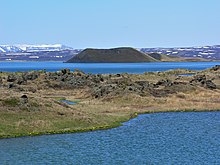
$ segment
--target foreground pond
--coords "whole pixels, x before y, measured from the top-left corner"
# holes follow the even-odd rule
[[[72,105],[78,104],[77,103],[77,102],[66,100],[61,100],[59,101],[67,104]]]
[[[220,164],[220,112],[193,112],[183,113],[161,113],[141,115],[140,116],[125,123],[120,127],[108,130],[97,131],[84,133],[53,135],[7,139],[0,139],[0,160],[1,164]]]

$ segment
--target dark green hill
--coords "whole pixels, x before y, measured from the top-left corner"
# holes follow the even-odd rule
[[[67,61],[67,63],[126,63],[145,62],[154,62],[158,61],[158,60],[152,57],[147,54],[141,52],[133,48],[127,47],[123,47],[123,48],[103,49],[91,49],[89,48],[84,50]]]

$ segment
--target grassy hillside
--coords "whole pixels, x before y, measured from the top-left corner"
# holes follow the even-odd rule
[[[148,54],[148,55],[155,59],[159,61],[181,61],[183,58],[178,57],[170,56],[163,54],[155,53],[152,53]]]
[[[133,62],[154,62],[158,61],[158,60],[152,57],[133,48],[128,48],[123,48],[105,49],[86,49],[69,60],[66,62],[70,63],[74,62],[83,63],[97,63],[101,62],[106,63],[117,63],[128,62],[126,63]]]
[[[167,55],[163,54],[155,53],[152,53],[148,54],[148,55],[154,58],[159,61],[166,62],[185,62],[183,61],[189,62],[204,61],[208,61],[208,60],[201,58],[186,58],[174,56]]]

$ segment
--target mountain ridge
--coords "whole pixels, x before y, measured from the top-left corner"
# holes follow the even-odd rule
[[[27,44],[16,44],[14,45],[0,45],[0,52],[5,53],[17,53],[26,52],[43,51],[54,51],[69,50],[73,50],[73,48],[60,44],[41,44],[37,45]]]
[[[84,50],[80,49],[77,49],[67,46],[60,44],[41,44],[37,45],[25,44],[17,44],[15,45],[0,45],[0,61],[9,61],[13,60],[18,61],[22,60],[29,61],[62,61],[66,61],[72,57],[72,56],[77,54]],[[169,55],[169,57],[179,57],[192,59],[197,58],[205,59],[210,60],[220,60],[220,45],[214,45],[212,46],[206,46],[186,47],[164,48],[137,48],[137,50],[141,51],[141,52],[149,54],[154,53]]]

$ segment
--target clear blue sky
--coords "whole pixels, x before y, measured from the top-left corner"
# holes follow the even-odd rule
[[[167,47],[192,46],[220,44],[220,0],[0,0],[0,44],[48,44],[61,43],[76,48],[84,48],[88,47],[103,48],[122,46],[143,47]]]

